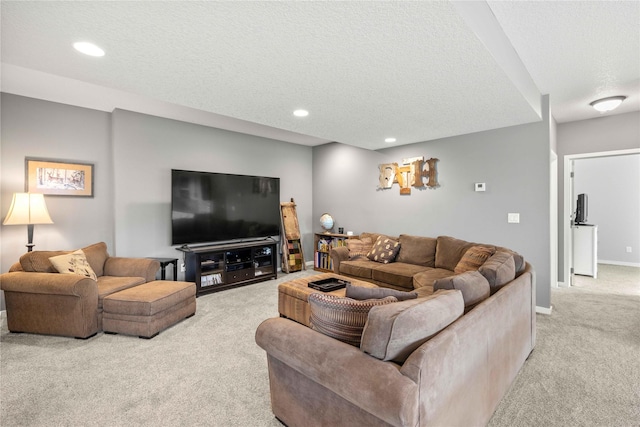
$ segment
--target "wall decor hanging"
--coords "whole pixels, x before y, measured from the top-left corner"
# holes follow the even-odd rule
[[[93,174],[94,164],[46,159],[40,159],[27,157],[25,160],[25,188],[28,193],[39,193],[47,195],[60,196],[68,196],[93,197]]]
[[[390,189],[394,183],[398,183],[400,187],[400,195],[411,195],[411,187],[419,189],[429,188],[434,189],[438,187],[437,176],[437,162],[440,160],[436,158],[431,158],[425,161],[423,157],[415,157],[413,158],[403,159],[402,164],[394,163],[379,164],[379,189]]]

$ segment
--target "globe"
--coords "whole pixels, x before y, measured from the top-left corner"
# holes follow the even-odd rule
[[[327,231],[328,232],[332,230],[334,226],[334,220],[330,214],[326,213],[325,213],[321,215],[320,219],[320,223],[323,229]]]

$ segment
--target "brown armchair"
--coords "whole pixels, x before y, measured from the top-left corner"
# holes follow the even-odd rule
[[[101,242],[82,249],[91,267],[96,274],[97,280],[74,274],[59,274],[48,259],[51,257],[68,253],[72,251],[40,251],[28,252],[21,257],[19,262],[13,265],[8,273],[0,275],[0,289],[4,290],[9,331],[68,336],[85,339],[92,336],[102,329],[102,301],[105,296],[155,279],[156,274],[160,267],[159,262],[151,259],[139,258],[110,257],[105,243]]]

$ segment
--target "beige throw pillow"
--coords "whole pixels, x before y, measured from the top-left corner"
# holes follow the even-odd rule
[[[97,276],[89,264],[83,251],[80,249],[74,252],[49,258],[49,260],[58,272],[64,274],[73,274],[87,277],[93,280],[97,280]]]

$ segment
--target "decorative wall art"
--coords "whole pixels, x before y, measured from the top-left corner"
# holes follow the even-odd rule
[[[379,189],[390,189],[394,183],[398,183],[400,187],[400,195],[411,195],[411,187],[419,189],[427,188],[434,189],[438,187],[437,176],[437,162],[440,160],[436,158],[431,158],[425,161],[423,157],[416,157],[412,158],[404,159],[401,166],[396,163],[379,164]],[[424,181],[426,179],[426,186]]]
[[[39,193],[47,195],[60,196],[68,196],[93,197],[93,164],[44,159],[31,158],[27,157],[25,160],[25,183],[26,191],[32,193]]]

